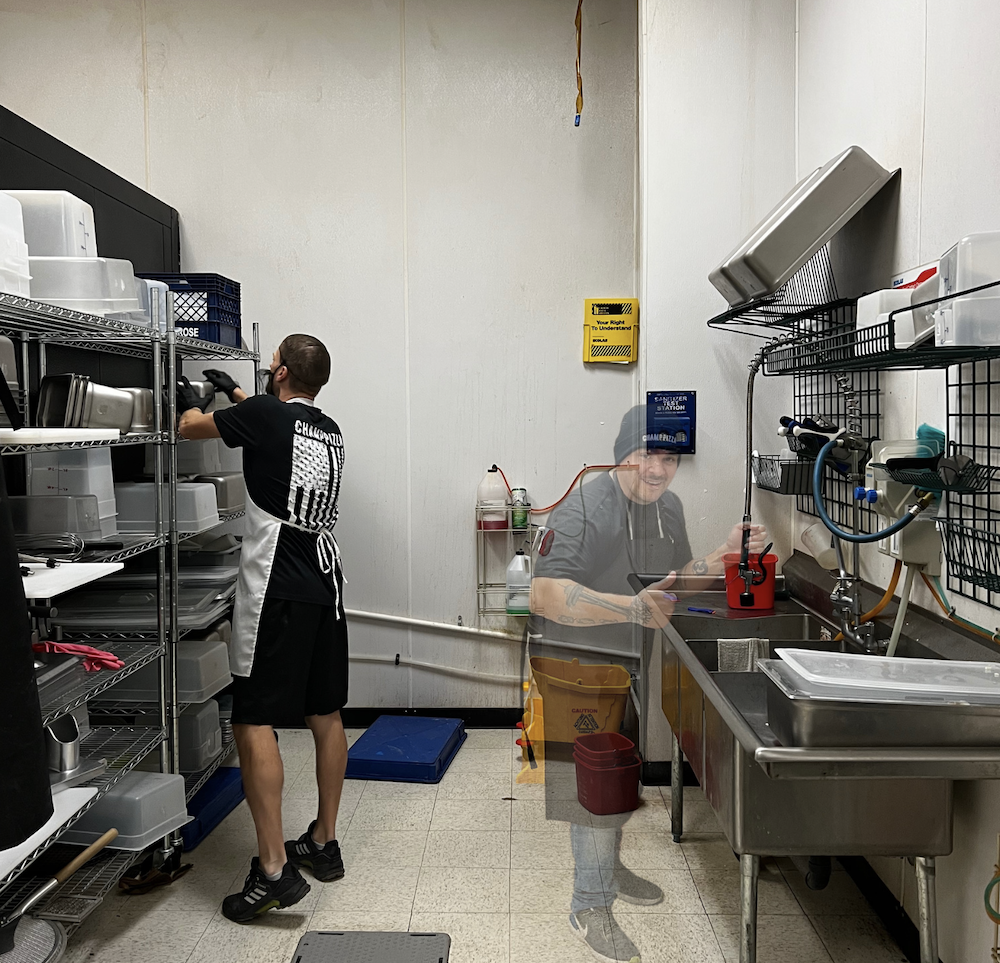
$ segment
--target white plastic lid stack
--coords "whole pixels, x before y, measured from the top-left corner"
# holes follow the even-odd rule
[[[66,257],[37,257],[33,255],[28,258],[33,282],[33,296],[35,300],[80,312],[102,316],[120,312],[139,311],[139,301],[136,294],[133,265],[125,259]]]
[[[19,201],[22,207],[24,226],[24,237],[32,257],[84,257],[93,258],[98,256],[94,215],[91,205],[67,191],[16,190],[7,192]]]
[[[18,200],[9,194],[0,192],[0,293],[9,293],[24,297],[30,297],[30,278],[28,262],[28,249],[24,239],[24,230],[21,206]]]

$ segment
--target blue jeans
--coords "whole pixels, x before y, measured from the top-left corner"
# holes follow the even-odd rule
[[[621,844],[621,828],[601,828],[571,823],[570,828],[571,841],[575,864],[574,891],[570,912],[574,914],[586,909],[611,906],[617,891],[614,879],[614,872]]]

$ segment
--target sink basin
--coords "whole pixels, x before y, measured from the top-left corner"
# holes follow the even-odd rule
[[[728,618],[715,616],[675,615],[671,621],[671,625],[683,639],[689,643],[693,640],[716,640],[722,638],[764,638],[784,644],[790,642],[825,642],[824,648],[839,649],[839,643],[834,644],[832,640],[836,632],[830,624],[801,609],[797,612],[786,612],[750,617]]]

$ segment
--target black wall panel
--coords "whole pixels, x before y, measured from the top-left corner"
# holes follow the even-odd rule
[[[6,109],[0,106],[0,189],[44,189],[67,190],[91,204],[94,210],[99,252],[103,256],[131,260],[137,272],[178,272],[180,268],[180,244],[178,214],[173,208]]]

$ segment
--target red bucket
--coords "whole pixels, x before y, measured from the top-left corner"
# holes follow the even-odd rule
[[[578,801],[588,812],[598,815],[609,815],[631,812],[639,807],[639,785],[641,764],[635,756],[631,764],[606,767],[593,766],[574,751],[577,779]]]
[[[723,560],[725,567],[725,581],[728,606],[733,609],[770,610],[774,607],[776,555],[768,554],[761,560],[759,556],[751,554],[748,560],[756,582],[750,588],[753,598],[752,604],[744,605],[741,601],[741,596],[746,590],[745,581],[740,577],[739,570],[740,554],[735,553],[723,555]]]
[[[574,755],[596,768],[613,767],[634,762],[636,755],[636,746],[631,740],[621,734],[608,732],[587,734],[579,737],[574,745]]]

